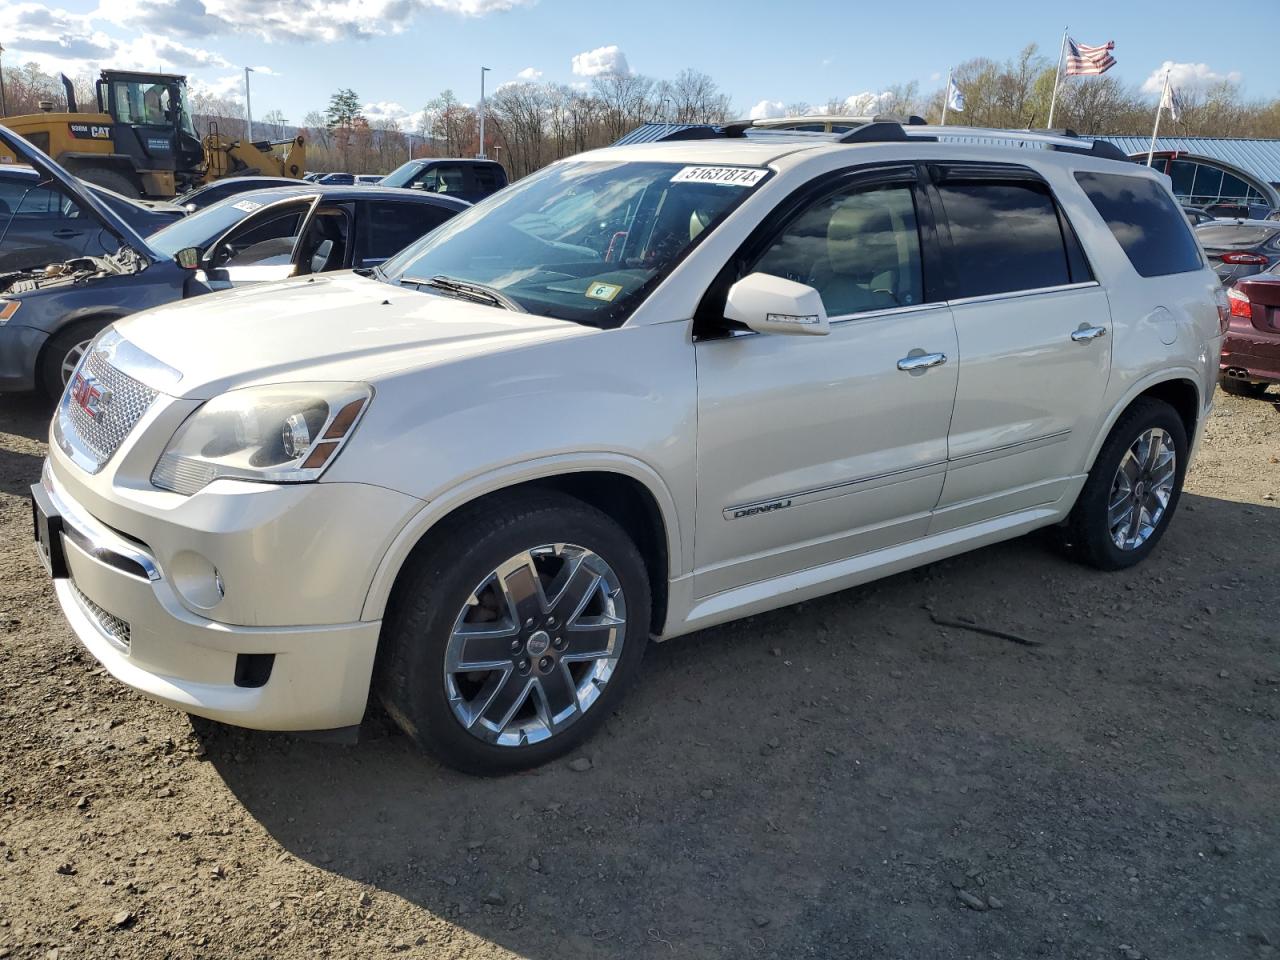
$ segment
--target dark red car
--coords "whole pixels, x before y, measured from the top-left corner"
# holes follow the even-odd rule
[[[1273,267],[1268,271],[1238,280],[1227,292],[1230,308],[1230,324],[1224,340],[1221,361],[1221,384],[1226,392],[1240,396],[1261,397],[1271,383],[1280,383],[1280,278],[1279,267]]]

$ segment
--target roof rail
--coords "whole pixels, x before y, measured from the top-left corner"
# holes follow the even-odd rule
[[[985,139],[1006,140],[1037,145],[1045,149],[1089,155],[1103,159],[1110,159],[1131,162],[1128,156],[1116,146],[1105,140],[1090,140],[1068,129],[1040,131],[958,126],[933,126],[928,128],[937,140],[953,139],[962,140]]]
[[[932,136],[909,136],[902,123],[891,121],[874,121],[855,128],[841,135],[837,142],[844,144],[883,142],[901,142],[909,140],[937,140]]]

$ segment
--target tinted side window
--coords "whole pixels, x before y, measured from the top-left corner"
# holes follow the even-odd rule
[[[912,187],[905,184],[846,190],[820,200],[797,217],[774,240],[753,269],[809,285],[819,291],[828,315],[833,317],[872,310],[888,309],[922,303],[922,274],[920,244]]]
[[[37,186],[37,180],[24,178],[17,181],[0,179],[0,215],[7,215],[15,213],[34,217],[45,216],[58,216],[62,213],[63,197],[52,189]],[[76,208],[72,207],[71,215],[75,215]]]
[[[443,194],[458,195],[464,193],[466,189],[464,168],[457,166],[438,166],[434,171],[436,178],[436,184],[435,191]]]
[[[390,257],[435,228],[452,216],[453,211],[427,203],[397,203],[389,201],[370,201],[362,203],[361,219],[363,248],[359,258],[367,264],[379,262]]]
[[[496,171],[493,167],[478,165],[473,168],[473,174],[477,189],[488,193],[497,191],[502,184]]]
[[[1046,185],[1028,181],[1007,182],[985,181],[944,182],[938,186],[950,231],[952,245],[948,260],[954,285],[952,296],[957,299],[1065,285],[1072,282],[1069,260],[1056,207]]]
[[[1116,174],[1076,173],[1077,180],[1125,252],[1136,271],[1144,278],[1197,270],[1202,266],[1200,254],[1186,222],[1175,202],[1157,182],[1143,178]]]

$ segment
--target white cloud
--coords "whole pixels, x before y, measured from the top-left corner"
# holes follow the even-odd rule
[[[1225,80],[1234,83],[1239,83],[1243,75],[1238,71],[1231,71],[1224,74],[1213,71],[1206,63],[1180,63],[1166,60],[1161,66],[1151,73],[1141,86],[1144,93],[1160,94],[1163,90],[1165,74],[1169,72],[1171,85],[1181,91],[1203,90],[1207,87]]]
[[[883,111],[885,106],[891,101],[892,97],[889,93],[881,93],[864,92],[848,96],[844,102],[844,108],[848,115],[855,116],[871,116]]]
[[[543,71],[539,70],[532,66],[529,66],[518,72],[516,76],[517,80],[528,82],[537,82],[543,75]]]
[[[243,72],[237,72],[210,80],[195,78],[189,79],[189,89],[193,97],[199,97],[203,96],[243,103],[244,99]]]
[[[749,112],[749,119],[757,120],[781,118],[785,116],[785,107],[781,101],[766,100],[759,101]]]
[[[612,74],[627,75],[631,73],[625,54],[617,45],[607,45],[575,55],[572,59],[572,71],[575,76],[589,77]]]
[[[167,70],[185,71],[198,69],[225,68],[234,66],[219,53],[186,45],[177,41],[154,35],[144,35],[128,43],[121,44],[112,57],[111,66],[152,70],[159,66]]]

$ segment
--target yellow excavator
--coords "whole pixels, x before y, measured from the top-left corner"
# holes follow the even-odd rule
[[[206,183],[229,176],[263,175],[302,178],[305,164],[305,139],[301,136],[284,140],[232,140],[221,136],[214,123],[202,139],[195,130],[185,76],[104,69],[96,83],[97,112],[79,112],[72,83],[63,77],[68,111],[57,114],[49,102],[42,103],[43,113],[4,118],[2,122],[82,179],[133,198],[168,199]],[[0,162],[15,162],[1,148]]]

